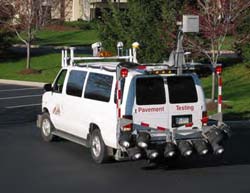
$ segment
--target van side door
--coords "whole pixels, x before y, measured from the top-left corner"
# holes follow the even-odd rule
[[[50,98],[51,101],[48,101],[49,105],[50,116],[51,120],[55,127],[56,128],[62,130],[60,129],[64,129],[64,125],[62,121],[63,107],[63,101],[65,86],[65,82],[67,71],[66,69],[62,69],[58,75],[54,83],[53,84],[53,91]]]

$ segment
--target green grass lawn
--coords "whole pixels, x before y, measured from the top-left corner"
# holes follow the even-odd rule
[[[44,45],[63,46],[78,46],[89,45],[98,41],[98,37],[97,32],[96,30],[82,30],[62,31],[54,31],[44,30],[39,32],[38,32],[36,40],[33,44]]]
[[[238,64],[233,66],[225,68],[223,74],[223,100],[228,101],[225,103],[231,107],[223,110],[225,114],[225,118],[229,120],[233,118],[236,119],[250,119],[250,68],[245,64]],[[205,91],[207,98],[209,98],[211,94],[211,77],[209,77],[202,80],[202,81]]]
[[[48,46],[84,46],[89,45],[98,41],[98,34],[96,30],[69,30],[65,31],[45,30],[41,30],[43,31],[39,31],[36,35],[36,39],[31,43],[35,45]],[[14,43],[22,43],[21,41],[16,38]]]
[[[41,70],[41,74],[37,74],[25,75],[21,74],[20,71],[25,69],[26,63],[26,58],[16,58],[10,59],[4,62],[0,62],[0,79],[4,79],[21,80],[27,81],[48,82],[52,82],[54,79],[61,66],[61,54],[59,54],[53,53],[55,54],[51,54],[40,56],[35,56],[31,58],[31,68],[39,70]]]

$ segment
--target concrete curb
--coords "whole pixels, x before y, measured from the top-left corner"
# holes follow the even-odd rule
[[[38,82],[25,81],[13,80],[0,79],[0,83],[5,84],[12,84],[25,86],[29,86],[38,87],[42,88],[46,83]]]

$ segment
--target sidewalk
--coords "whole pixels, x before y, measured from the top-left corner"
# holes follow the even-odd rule
[[[46,83],[37,82],[25,81],[14,80],[0,79],[0,84],[11,84],[18,85],[27,86],[40,87],[42,88]]]

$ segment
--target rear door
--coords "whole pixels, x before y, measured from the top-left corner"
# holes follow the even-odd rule
[[[166,103],[167,99],[165,91],[166,87],[165,86],[163,77],[159,76],[140,76],[136,78],[134,82],[135,86],[135,97],[133,113],[133,120],[134,124],[139,125],[146,127],[156,128],[161,129],[167,128],[168,124],[168,117],[167,119],[168,109]]]
[[[182,126],[193,128],[191,127],[200,127],[201,125],[202,107],[200,103],[197,91],[197,87],[199,87],[195,81],[194,81],[193,77],[189,75],[190,76],[173,76],[165,77],[165,82],[167,86],[166,94],[169,96],[168,104],[169,110],[169,119],[170,127],[175,128]]]

